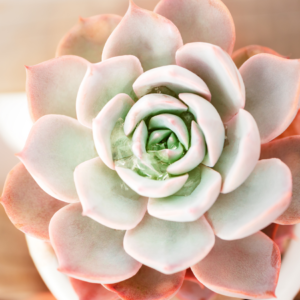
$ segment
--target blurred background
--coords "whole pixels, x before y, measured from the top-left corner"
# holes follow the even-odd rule
[[[77,23],[79,17],[87,17],[99,14],[110,13],[124,15],[128,6],[128,0],[0,0],[0,118],[1,127],[1,100],[10,98],[14,99],[9,93],[19,93],[25,91],[25,70],[24,65],[33,65],[54,57],[57,44],[66,32]],[[237,39],[235,49],[252,44],[258,44],[269,47],[282,54],[291,58],[300,58],[300,0],[223,0],[231,12],[235,22]],[[36,271],[27,251],[24,235],[11,225],[1,205],[0,206],[0,300],[53,300]],[[3,187],[6,175],[17,162],[13,150],[0,135],[0,194]],[[135,0],[136,4],[151,11],[160,0]],[[11,119],[17,117],[12,114]]]

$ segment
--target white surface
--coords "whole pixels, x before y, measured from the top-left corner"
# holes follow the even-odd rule
[[[43,241],[27,236],[26,237],[28,246],[30,254],[42,278],[49,289],[57,300],[79,300],[67,276],[57,271],[58,266],[58,262],[55,255],[53,250],[50,245]]]
[[[22,150],[26,140],[29,132],[32,125],[32,122],[30,117],[25,93],[17,93],[13,94],[0,94],[0,136],[14,152],[18,152]]]

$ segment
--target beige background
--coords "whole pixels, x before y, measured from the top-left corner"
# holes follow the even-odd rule
[[[125,14],[128,4],[128,0],[0,0],[0,31],[1,35],[0,44],[0,92],[24,91],[25,77],[24,65],[31,65],[50,59],[54,56],[56,46],[63,34],[77,22],[79,16],[86,17],[103,13],[115,13],[121,15]],[[223,0],[232,13],[236,25],[237,37],[236,48],[251,44],[259,44],[270,47],[283,54],[295,58],[300,57],[300,0]],[[135,0],[136,4],[147,9],[153,9],[159,0]]]

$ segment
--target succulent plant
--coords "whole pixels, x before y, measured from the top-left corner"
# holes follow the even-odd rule
[[[132,1],[124,18],[112,15],[103,15],[81,20],[61,41],[55,59],[27,68],[27,93],[30,112],[34,123],[23,150],[17,155],[21,161],[8,176],[1,201],[14,225],[27,234],[51,243],[59,262],[59,270],[70,277],[73,285],[81,300],[86,299],[169,299],[174,295],[183,300],[193,300],[201,294],[203,299],[210,299],[216,293],[234,297],[261,298],[274,297],[280,268],[280,250],[274,241],[260,230],[273,223],[292,226],[300,221],[299,175],[300,165],[300,137],[290,135],[298,109],[300,89],[300,64],[298,60],[289,60],[267,48],[254,46],[243,49],[231,56],[235,40],[234,24],[226,7],[220,0],[161,0],[153,12],[139,8]],[[276,139],[280,135],[289,137]],[[242,67],[237,68],[234,61]]]

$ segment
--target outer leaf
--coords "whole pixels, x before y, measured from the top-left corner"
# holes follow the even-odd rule
[[[74,172],[75,183],[83,208],[84,214],[90,217],[103,225],[114,229],[125,230],[134,228],[142,219],[147,209],[148,198],[142,197],[125,185],[116,172],[110,169],[102,162],[100,158],[95,158],[79,165]]]
[[[65,115],[76,118],[76,98],[79,87],[89,64],[85,59],[74,56],[65,56],[47,61],[34,66],[26,67],[27,74],[26,89],[31,117],[34,122],[44,115],[53,114],[58,114]]]
[[[70,30],[62,39],[59,44],[56,52],[56,56],[69,55],[76,55],[84,58],[93,63],[101,62],[102,52],[105,44],[108,38],[113,31],[122,19],[119,15],[105,14],[107,15],[99,15],[88,18],[80,18],[79,23]]]
[[[1,199],[1,202],[5,209],[7,214],[14,225],[19,229],[25,233],[36,238],[44,240],[49,240],[49,223],[54,213],[67,204],[51,197],[40,188],[26,169],[23,164],[20,163],[12,169],[7,178]]]
[[[77,97],[76,108],[79,122],[86,126],[91,128],[93,119],[94,119],[105,105],[109,101],[118,94],[123,93],[133,96],[132,83],[142,74],[143,70],[139,61],[136,57],[127,55],[125,56],[113,58],[97,64],[91,64],[80,86]]]
[[[260,140],[259,131],[255,121],[251,115],[245,110],[241,109],[238,114],[231,119],[226,125],[226,139],[223,151],[217,163],[213,168],[222,175],[222,193],[228,193],[234,190],[246,180],[255,167],[258,161],[260,153]]]
[[[91,130],[81,125],[78,121],[66,116],[54,115],[47,115],[38,120],[34,125],[31,130],[24,148],[18,156],[29,172],[44,191],[50,195],[60,200],[67,202],[75,202],[79,201],[74,182],[73,173],[76,167],[81,163],[97,156],[94,146],[92,134]]]
[[[75,278],[94,283],[112,283],[127,279],[135,275],[142,265],[136,261],[125,252],[123,248],[123,239],[125,232],[111,229],[100,224],[87,217],[82,216],[82,209],[80,203],[76,203],[67,206],[56,213],[50,223],[50,239],[53,246],[59,262],[59,271]]]
[[[201,261],[192,267],[192,270],[199,281],[200,281],[207,287],[215,292],[231,297],[236,297],[256,299],[262,299],[275,297],[274,291],[277,284],[279,274],[281,258],[279,249],[274,242],[261,232],[259,232],[246,238],[233,241],[226,241],[216,238],[216,242],[214,247],[210,253]]]
[[[243,238],[252,234],[262,229],[271,223],[285,211],[289,205],[291,200],[292,184],[292,179],[290,170],[285,164],[278,159],[263,160],[258,162],[254,170],[245,182],[238,188],[232,192],[227,194],[221,194],[213,206],[207,213],[207,219],[211,224],[217,236],[225,240],[231,240]]]
[[[166,275],[159,272],[146,266],[142,266],[136,275],[131,278],[124,281],[113,284],[105,284],[105,287],[112,291],[117,293],[122,299],[127,300],[159,300],[170,299],[180,288],[183,282],[184,278],[185,270],[171,275]]]
[[[245,62],[250,58],[255,55],[263,53],[266,53],[274,55],[281,57],[285,57],[275,51],[267,47],[262,46],[258,45],[250,45],[245,47],[244,47],[237,50],[232,54],[232,58],[238,69],[239,68],[243,65],[244,61]]]
[[[205,42],[220,46],[224,50],[231,54],[235,41],[235,29],[232,17],[229,11],[222,1],[218,0],[189,0],[185,1],[177,0],[161,0],[154,11],[172,21],[178,28],[182,36],[184,43]]]
[[[107,289],[100,284],[91,283],[83,281],[73,278],[69,278],[73,287],[79,298],[79,300],[100,300],[98,299],[105,300],[115,300],[119,299],[118,295],[117,294],[107,290]]]
[[[211,102],[215,107],[219,113],[224,123],[228,122],[234,115],[238,113],[239,109],[244,107],[245,103],[245,87],[241,76],[230,56],[219,47],[208,43],[190,43],[192,44],[187,44],[178,50],[176,54],[176,61],[177,65],[184,67],[198,75],[207,85],[212,95]]]
[[[284,225],[288,225],[295,224],[300,222],[300,150],[300,136],[293,136],[282,139],[270,142],[263,145],[262,144],[261,159],[278,158],[284,162],[291,170],[293,184],[292,191],[292,200],[290,205],[286,211],[274,222]]]
[[[108,39],[103,51],[103,60],[113,57],[123,55],[135,55],[141,62],[145,71],[160,66],[175,64],[175,52],[183,45],[181,36],[176,26],[169,20],[155,13],[140,8],[130,1],[130,7],[120,23]]]
[[[213,300],[215,295],[215,293],[207,288],[205,287],[201,287],[200,283],[198,283],[191,281],[185,280],[182,285],[181,289],[179,291],[175,296],[181,300]]]
[[[298,105],[300,93],[300,62],[297,60],[290,60],[267,54],[258,54],[248,60],[240,69],[246,88],[246,103],[245,110],[249,111],[256,121],[259,129],[262,143],[268,142],[280,135],[291,123],[295,117],[298,110]]]
[[[211,228],[204,217],[192,222],[186,222],[182,223],[166,221],[154,218],[146,214],[141,223],[135,228],[126,232],[124,242],[124,246],[127,253],[142,263],[166,274],[172,274],[184,270],[204,258],[209,252],[213,246],[214,242],[214,236]]]

